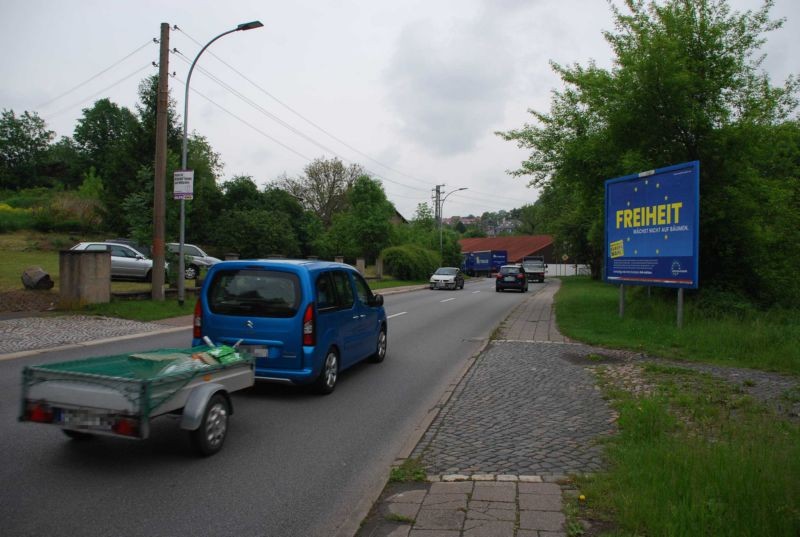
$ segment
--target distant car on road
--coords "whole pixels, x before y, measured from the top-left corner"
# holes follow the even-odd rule
[[[196,279],[202,268],[206,269],[221,261],[220,259],[210,256],[197,246],[192,244],[188,244],[184,243],[184,255],[188,257],[184,267],[184,275],[185,279]],[[179,254],[179,243],[168,243],[167,248],[169,252]]]
[[[500,269],[496,277],[496,292],[500,292],[509,289],[517,289],[524,293],[528,291],[528,283],[525,272],[522,266],[518,265],[503,265]]]
[[[430,278],[430,289],[463,289],[464,285],[464,278],[460,269],[455,267],[439,267]]]
[[[126,244],[99,241],[97,242],[81,242],[72,247],[71,250],[97,251],[108,251],[111,255],[111,278],[116,279],[152,281],[152,275],[153,261],[145,256],[142,252]]]

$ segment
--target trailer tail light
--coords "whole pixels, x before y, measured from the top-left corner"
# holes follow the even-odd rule
[[[302,341],[304,346],[314,346],[316,342],[315,331],[315,320],[314,307],[311,302],[307,307],[303,317],[302,334]]]
[[[193,327],[193,338],[202,338],[202,311],[201,302],[199,298],[196,302],[194,310]]]
[[[139,425],[137,420],[129,418],[117,418],[112,425],[112,430],[117,434],[127,436],[138,436]]]
[[[30,421],[44,423],[52,423],[54,420],[54,414],[51,408],[47,405],[39,403],[28,403],[26,411],[26,418]]]

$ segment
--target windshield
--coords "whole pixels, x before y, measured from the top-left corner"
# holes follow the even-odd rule
[[[502,266],[500,270],[501,275],[502,274],[516,274],[520,272],[520,268],[519,267],[511,266]]]
[[[438,268],[435,273],[437,275],[455,275],[457,274],[457,270],[456,268],[446,267],[441,267],[443,268]]]

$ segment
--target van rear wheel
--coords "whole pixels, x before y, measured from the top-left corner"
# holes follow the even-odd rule
[[[320,374],[315,383],[314,387],[316,392],[322,395],[331,394],[334,390],[338,379],[339,365],[339,360],[338,355],[335,349],[330,349],[327,354]]]

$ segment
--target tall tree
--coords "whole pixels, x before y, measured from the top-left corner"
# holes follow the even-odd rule
[[[599,277],[603,255],[603,184],[609,178],[692,160],[701,161],[700,274],[709,286],[748,291],[755,299],[768,301],[775,296],[774,286],[760,269],[765,257],[756,257],[757,245],[773,242],[772,231],[762,224],[776,221],[776,211],[784,225],[798,212],[785,203],[797,194],[797,170],[784,158],[776,176],[769,149],[781,139],[786,143],[798,125],[788,119],[797,106],[798,82],[794,77],[775,87],[760,67],[763,57],[758,54],[768,32],[780,27],[782,22],[770,19],[771,0],[755,11],[732,12],[725,0],[666,0],[662,2],[626,0],[623,8],[612,6],[616,29],[605,34],[616,56],[610,71],[593,65],[553,66],[566,87],[554,93],[550,113],[531,112],[537,122],[500,135],[532,151],[515,175],[530,176],[531,184],[545,188],[549,195],[545,202],[559,205],[549,212],[560,222],[559,229],[571,229],[584,247],[579,256],[591,261],[594,275]],[[800,263],[800,245],[792,243],[788,249],[793,260]],[[800,298],[800,288],[796,283],[784,297]]]
[[[345,210],[347,206],[347,194],[357,178],[365,174],[364,169],[356,163],[346,167],[337,157],[330,160],[320,158],[315,160],[304,169],[304,175],[295,178],[283,177],[278,180],[278,185],[301,201],[305,208],[312,211],[318,215],[327,228],[332,224],[334,214]]]
[[[53,131],[48,130],[44,121],[34,112],[25,111],[17,117],[13,110],[4,109],[0,114],[0,188],[14,189],[38,186],[38,174],[49,146],[55,135]]]

